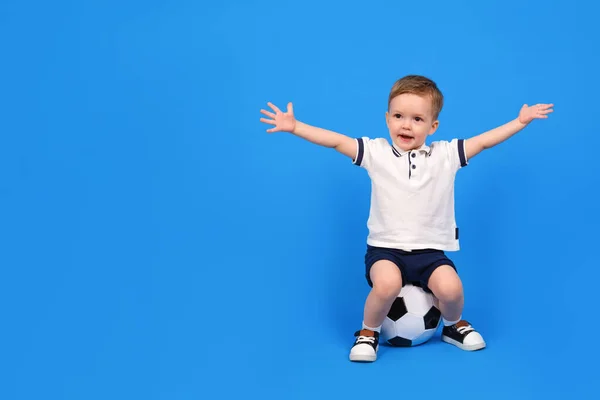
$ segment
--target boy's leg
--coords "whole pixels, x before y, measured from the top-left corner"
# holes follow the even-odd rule
[[[461,349],[470,351],[482,349],[486,346],[485,342],[479,333],[466,321],[462,319],[462,314],[464,303],[464,295],[462,283],[455,269],[449,265],[442,265],[435,268],[429,277],[427,285],[439,302],[440,309],[443,319],[444,327],[442,333],[442,340],[455,345]]]
[[[427,285],[439,302],[440,311],[443,317],[446,321],[458,321],[462,314],[464,304],[463,285],[454,268],[449,265],[441,265],[434,270],[429,278]]]
[[[388,260],[379,260],[372,265],[369,274],[372,288],[366,300],[364,310],[363,328],[355,333],[356,339],[350,353],[350,360],[354,361],[371,362],[376,360],[381,326],[393,302],[398,295],[402,287],[402,275],[397,265]]]
[[[380,327],[389,311],[392,304],[402,289],[402,275],[397,265],[388,260],[378,260],[371,268],[370,273],[371,281],[373,286],[366,300],[364,310],[364,324],[371,327]]]

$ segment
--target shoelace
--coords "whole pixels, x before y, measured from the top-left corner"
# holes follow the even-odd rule
[[[375,338],[374,337],[364,336],[359,336],[357,339],[357,343],[373,343],[375,342]]]
[[[463,335],[469,332],[475,330],[469,325],[467,326],[462,326],[457,328],[458,333],[463,334]]]

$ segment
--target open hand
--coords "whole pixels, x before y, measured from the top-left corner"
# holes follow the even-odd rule
[[[283,113],[280,109],[273,104],[268,101],[268,105],[275,113],[270,112],[263,109],[259,111],[271,119],[264,118],[260,118],[260,121],[264,123],[270,124],[276,126],[273,128],[267,129],[267,132],[270,133],[281,131],[288,132],[293,132],[295,128],[296,124],[296,120],[293,113],[293,106],[291,102],[287,104],[287,112]]]
[[[529,106],[526,104],[524,104],[520,111],[518,118],[519,122],[523,124],[528,124],[534,119],[544,119],[548,118],[549,113],[553,112],[553,104],[537,104],[533,106]]]

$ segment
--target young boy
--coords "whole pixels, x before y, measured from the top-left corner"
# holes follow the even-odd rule
[[[444,252],[460,250],[454,211],[454,181],[456,172],[484,149],[488,149],[506,140],[524,128],[534,119],[547,118],[552,111],[553,104],[523,105],[517,118],[499,127],[467,139],[456,139],[425,144],[426,138],[437,130],[439,124],[438,117],[443,105],[443,95],[434,82],[424,76],[408,75],[394,83],[388,98],[388,109],[385,115],[391,143],[383,138],[351,138],[339,133],[308,125],[295,119],[291,102],[285,113],[272,104],[268,104],[274,112],[260,111],[270,119],[261,117],[260,122],[275,125],[266,132],[287,131],[316,144],[335,149],[350,158],[354,164],[366,169],[372,182],[370,213],[367,225],[369,230],[365,260],[367,281],[371,289],[365,302],[362,328],[353,334],[356,338],[349,357],[351,361],[370,362],[376,361],[382,322],[405,282],[415,282],[438,299],[443,323],[442,340],[468,351],[483,349],[486,345],[481,335],[462,316],[464,302],[462,285],[455,266]]]

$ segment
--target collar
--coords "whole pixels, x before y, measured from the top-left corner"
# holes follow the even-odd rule
[[[392,150],[393,154],[397,157],[400,157],[405,155],[411,151],[416,151],[425,153],[428,157],[431,153],[431,147],[426,145],[425,143],[420,147],[418,149],[410,150],[406,151],[399,148],[396,144],[392,142]]]

